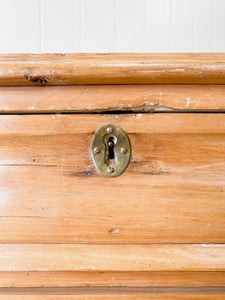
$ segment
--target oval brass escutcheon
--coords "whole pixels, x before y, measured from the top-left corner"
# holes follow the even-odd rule
[[[121,175],[126,169],[128,165],[130,160],[131,152],[130,142],[128,137],[124,131],[119,127],[110,123],[109,125],[105,125],[97,129],[94,135],[91,148],[92,152],[92,157],[95,165],[101,174],[107,177],[115,177]]]

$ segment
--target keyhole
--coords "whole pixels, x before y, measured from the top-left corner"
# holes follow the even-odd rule
[[[106,155],[105,160],[106,164],[110,167],[114,166],[116,163],[115,146],[116,142],[116,138],[113,136],[106,136],[105,140],[106,148]]]
[[[112,137],[110,137],[108,141],[108,150],[109,148],[108,153],[109,151],[108,155],[108,159],[110,160],[114,159],[115,156],[114,151],[114,138]]]

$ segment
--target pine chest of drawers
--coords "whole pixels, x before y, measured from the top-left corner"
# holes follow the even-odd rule
[[[225,154],[225,54],[108,54],[24,55],[0,55],[0,299],[225,299],[225,291]],[[108,144],[92,145],[95,132],[103,126],[114,152],[106,150]],[[128,166],[121,175],[113,177],[114,172],[129,149],[130,160]],[[130,148],[126,149],[113,129],[115,125],[121,128],[129,140]],[[96,166],[93,155],[100,155],[101,151],[106,174],[101,174]],[[103,131],[101,140],[105,142],[106,136]]]

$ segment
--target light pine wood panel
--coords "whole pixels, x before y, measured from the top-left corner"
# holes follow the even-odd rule
[[[132,300],[143,299],[149,299],[153,300],[164,299],[172,300],[177,299],[181,300],[194,299],[200,300],[211,299],[224,299],[225,292],[224,288],[179,288],[136,288],[138,287],[129,289],[125,288],[64,288],[40,288],[36,289],[26,288],[20,288],[0,289],[0,299],[28,299],[35,300],[46,299],[59,300],[63,299],[72,300],[72,299],[81,300],[87,299],[91,300],[102,299],[100,300],[106,299],[110,300],[117,299],[128,299]]]
[[[0,113],[15,112],[29,112],[33,113],[44,112],[74,112],[100,112],[116,110],[119,111],[149,112],[176,111],[184,110],[189,111],[201,110],[208,111],[225,111],[225,85],[132,85],[106,85],[102,86],[94,85],[88,85],[84,86],[68,86],[46,87],[42,88],[38,87],[0,87]]]
[[[23,85],[37,85],[41,86],[52,85],[98,84],[225,84],[225,57],[224,53],[206,54],[187,53],[181,54],[151,54],[42,54],[38,55],[30,54],[4,55],[0,55],[0,86],[8,85],[12,86]]]
[[[0,241],[4,243],[96,243],[177,243],[224,243],[225,204],[224,199],[225,158],[224,143],[225,116],[221,114],[138,114],[134,115],[40,115],[1,116],[0,143],[0,192],[1,196]],[[90,156],[90,146],[94,131],[101,125],[111,123],[119,125],[128,133],[132,148],[132,159],[127,171],[120,177],[112,179],[106,178],[97,173]]]
[[[224,122],[225,117],[223,113],[215,114],[194,113],[166,114],[143,114],[102,114],[96,115],[80,114],[54,114],[46,115],[42,114],[30,115],[1,115],[0,118],[1,123],[0,132],[1,135],[15,136],[16,135],[25,136],[60,135],[71,135],[69,134],[79,135],[88,133],[92,140],[93,135],[97,128],[103,125],[112,123],[121,127],[129,134],[143,134],[147,136],[149,134],[163,134],[168,137],[172,134],[188,135],[195,134],[224,134],[225,127]],[[148,153],[144,148],[141,152]],[[144,146],[139,143],[135,146]],[[85,144],[88,150],[90,145]]]
[[[137,245],[106,245],[74,244],[72,245],[66,244],[0,244],[0,271],[61,271],[65,270],[72,271],[181,271],[225,271],[225,245],[215,244],[208,245],[188,244],[167,244]]]
[[[163,287],[207,287],[212,286],[216,287],[225,286],[225,272],[201,271],[188,272],[178,271],[161,271],[163,272],[155,271],[125,271],[121,272],[117,271],[98,272],[94,271],[81,271],[83,272],[75,271],[0,271],[0,287],[53,287],[84,286],[94,286],[135,287],[150,287],[148,286]]]

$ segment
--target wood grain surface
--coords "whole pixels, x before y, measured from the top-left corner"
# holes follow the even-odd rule
[[[90,271],[0,271],[0,287],[54,287],[91,286],[132,287],[173,287],[218,287],[225,286],[225,273],[220,271],[144,271]]]
[[[0,87],[0,113],[13,113],[68,112],[81,112],[88,113],[117,111],[126,112],[153,112],[208,111],[225,111],[225,85],[132,85],[87,85],[83,86],[64,86],[46,87],[42,88],[38,87]]]
[[[225,299],[225,271],[225,113],[225,53],[203,54],[185,54],[20,54],[0,55],[0,299],[28,299],[32,300],[49,299],[198,299]],[[132,152],[131,161],[125,173],[118,178],[106,178],[98,173],[91,158],[91,143],[95,130],[106,123],[121,126],[129,136]]]
[[[36,288],[38,289],[30,288],[9,288],[4,288],[0,289],[0,299],[21,299],[42,300],[40,299],[60,300],[64,299],[71,300],[82,300],[86,299],[91,300],[102,299],[100,300],[106,299],[110,300],[117,299],[127,299],[131,300],[144,299],[149,299],[153,300],[164,299],[172,300],[177,299],[182,300],[195,299],[199,300],[218,299],[224,299],[225,293],[225,289],[221,287],[222,288],[152,288],[84,288],[68,288]]]
[[[52,115],[0,115],[0,192],[1,198],[0,243],[121,243],[224,243],[225,215],[224,187],[225,177],[225,141],[224,137],[225,121],[224,114],[139,114],[135,115]],[[90,156],[90,146],[94,132],[99,126],[109,123],[117,124],[125,130],[130,138],[132,150],[132,159],[127,170],[122,176],[111,179],[98,174]]]
[[[125,53],[123,54],[24,54],[4,54],[0,55],[0,85],[5,86],[17,86],[21,85],[25,86],[34,85],[44,86],[49,85],[65,85],[88,84],[225,84],[225,53],[208,53],[160,54],[129,54]]]
[[[0,271],[92,271],[181,271],[225,271],[225,245],[215,244],[212,245],[180,244],[125,245],[122,246],[118,245],[72,244],[74,245],[64,244],[23,244],[25,245],[2,244],[0,247]]]

